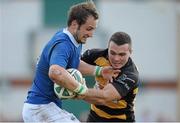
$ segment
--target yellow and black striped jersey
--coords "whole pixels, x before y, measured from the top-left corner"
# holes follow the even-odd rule
[[[138,78],[139,74],[138,71],[134,63],[130,57],[128,61],[121,69],[121,73],[114,79],[112,84],[117,90],[122,97],[120,100],[116,100],[111,102],[104,105],[97,105],[91,104],[91,110],[87,121],[90,122],[106,122],[106,121],[110,122],[114,122],[116,121],[121,122],[126,121],[131,122],[135,121],[134,110],[134,103],[135,97],[138,91],[138,86],[139,80],[138,82],[139,76]],[[108,49],[91,49],[93,50],[89,50],[85,51],[81,58],[84,61],[92,65],[105,66],[109,66],[110,64],[108,60]],[[102,78],[96,78],[96,80],[100,85],[100,87],[106,86],[105,85],[107,81]]]

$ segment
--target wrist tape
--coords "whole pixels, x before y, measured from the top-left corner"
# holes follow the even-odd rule
[[[79,83],[77,84],[79,84],[77,88],[73,90],[75,93],[80,94],[85,94],[86,90],[87,92],[87,87],[86,86]]]
[[[101,75],[102,67],[98,66],[95,67],[95,73],[94,71],[95,76],[100,76]]]

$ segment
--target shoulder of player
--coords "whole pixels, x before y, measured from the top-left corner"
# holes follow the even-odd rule
[[[54,42],[57,42],[67,44],[71,43],[71,40],[69,36],[67,36],[69,35],[65,33],[61,30],[60,30],[58,31],[57,31],[51,40]]]
[[[125,66],[120,69],[125,72],[130,72],[138,74],[139,73],[137,68],[135,64],[131,58],[129,58],[129,59]]]
[[[53,39],[55,44],[56,42],[58,45],[62,45],[64,48],[69,49],[73,49],[73,47],[77,45],[74,45],[74,44],[73,41],[71,41],[70,37],[65,33],[64,33],[60,31],[56,33]]]
[[[133,82],[136,83],[139,81],[139,73],[137,69],[135,64],[134,63],[131,58],[127,61],[129,62],[121,69],[121,75],[117,78],[123,80],[128,79]]]
[[[99,49],[95,48],[93,49],[89,49],[84,52],[84,54],[88,55],[99,56],[106,56],[104,55],[108,52],[105,51],[108,49]]]
[[[81,56],[81,60],[82,60],[90,64],[95,64],[93,65],[97,64],[94,62],[100,57],[106,57],[106,53],[107,55],[106,50],[107,49],[89,49],[85,51]]]

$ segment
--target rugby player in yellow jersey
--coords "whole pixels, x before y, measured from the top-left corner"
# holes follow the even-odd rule
[[[132,51],[132,46],[131,39],[129,35],[123,32],[115,32],[111,37],[109,41],[108,48],[106,49],[93,49],[85,51],[81,59],[87,63],[94,65],[103,66],[112,66],[114,70],[115,69],[119,69],[121,71],[118,75],[114,75],[114,77],[113,82],[109,82],[101,77],[96,77],[96,83],[95,88],[88,89],[84,96],[85,97],[79,96],[79,97],[90,103],[91,103],[91,108],[90,112],[88,116],[87,122],[134,122],[135,120],[134,107],[134,102],[136,95],[138,91],[139,75],[138,71],[131,57],[130,58]]]

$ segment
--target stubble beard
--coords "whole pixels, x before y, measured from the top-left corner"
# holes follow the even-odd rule
[[[75,36],[74,37],[77,42],[77,43],[82,44],[84,43],[79,39],[78,33],[77,33],[73,35]]]
[[[77,43],[82,44],[84,44],[84,42],[83,42],[79,39],[80,31],[80,26],[78,26],[78,27],[75,34],[73,35],[75,39],[77,42]]]

